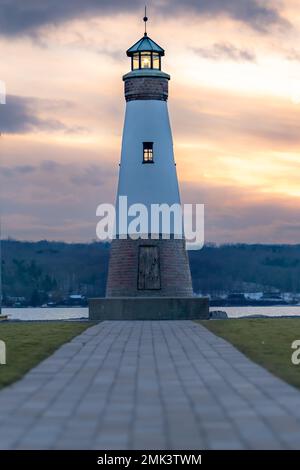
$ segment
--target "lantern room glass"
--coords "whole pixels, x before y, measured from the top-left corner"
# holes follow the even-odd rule
[[[160,70],[161,68],[161,58],[159,53],[150,51],[143,51],[141,52],[137,52],[132,55],[132,70],[145,69],[153,69]]]
[[[141,64],[140,68],[144,69],[145,68],[151,68],[151,52],[141,52]]]
[[[153,52],[152,55],[152,68],[155,69],[160,69],[160,57],[158,53]]]
[[[133,53],[132,62],[132,70],[138,69],[140,68],[139,61],[139,53],[135,53],[134,55]]]

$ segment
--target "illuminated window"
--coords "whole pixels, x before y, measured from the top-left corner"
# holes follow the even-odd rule
[[[153,156],[153,142],[143,142],[143,163],[154,163]]]
[[[160,58],[158,53],[153,53],[152,56],[152,68],[155,69],[160,69]]]
[[[135,69],[139,69],[139,53],[135,53],[134,55],[133,53],[132,62],[132,67],[133,71]]]
[[[151,53],[149,52],[141,52],[141,68],[151,68]]]

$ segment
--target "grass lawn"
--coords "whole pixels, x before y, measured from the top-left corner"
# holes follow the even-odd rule
[[[6,365],[0,365],[0,388],[4,387],[20,378],[29,370],[34,366],[53,353],[58,347],[67,342],[93,324],[92,322],[41,322],[19,323],[2,323],[0,325],[0,340],[6,341]]]
[[[292,342],[297,339],[300,340],[300,319],[253,319],[202,321],[199,322],[217,335],[227,340],[231,343],[247,356],[255,362],[263,366],[277,376],[300,389],[300,365],[293,365],[291,361],[291,356],[294,351],[291,347]]]

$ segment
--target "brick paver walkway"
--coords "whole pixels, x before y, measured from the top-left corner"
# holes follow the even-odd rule
[[[281,381],[250,361],[227,342],[217,337],[204,328],[190,321],[134,322],[110,322],[106,321],[90,328],[59,350],[28,373],[22,380],[0,392],[0,448],[35,449],[217,449],[300,448],[300,392]]]

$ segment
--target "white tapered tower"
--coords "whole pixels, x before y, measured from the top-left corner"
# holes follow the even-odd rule
[[[167,107],[169,75],[161,70],[162,60],[165,51],[148,36],[145,28],[144,36],[126,51],[131,60],[131,71],[124,76],[126,106],[117,197],[117,221],[119,208],[119,196],[127,196],[128,205],[140,203],[146,206],[150,212],[152,204],[180,204],[180,198],[173,149],[172,135]],[[106,293],[106,297],[151,296],[183,297],[192,295],[192,285],[189,264],[184,239],[177,239],[175,235],[175,226],[171,226],[169,239],[164,239],[161,229],[155,234],[156,238],[139,238],[135,240],[123,237],[119,226],[117,224],[117,238],[112,242]],[[147,20],[145,15],[145,26]]]

